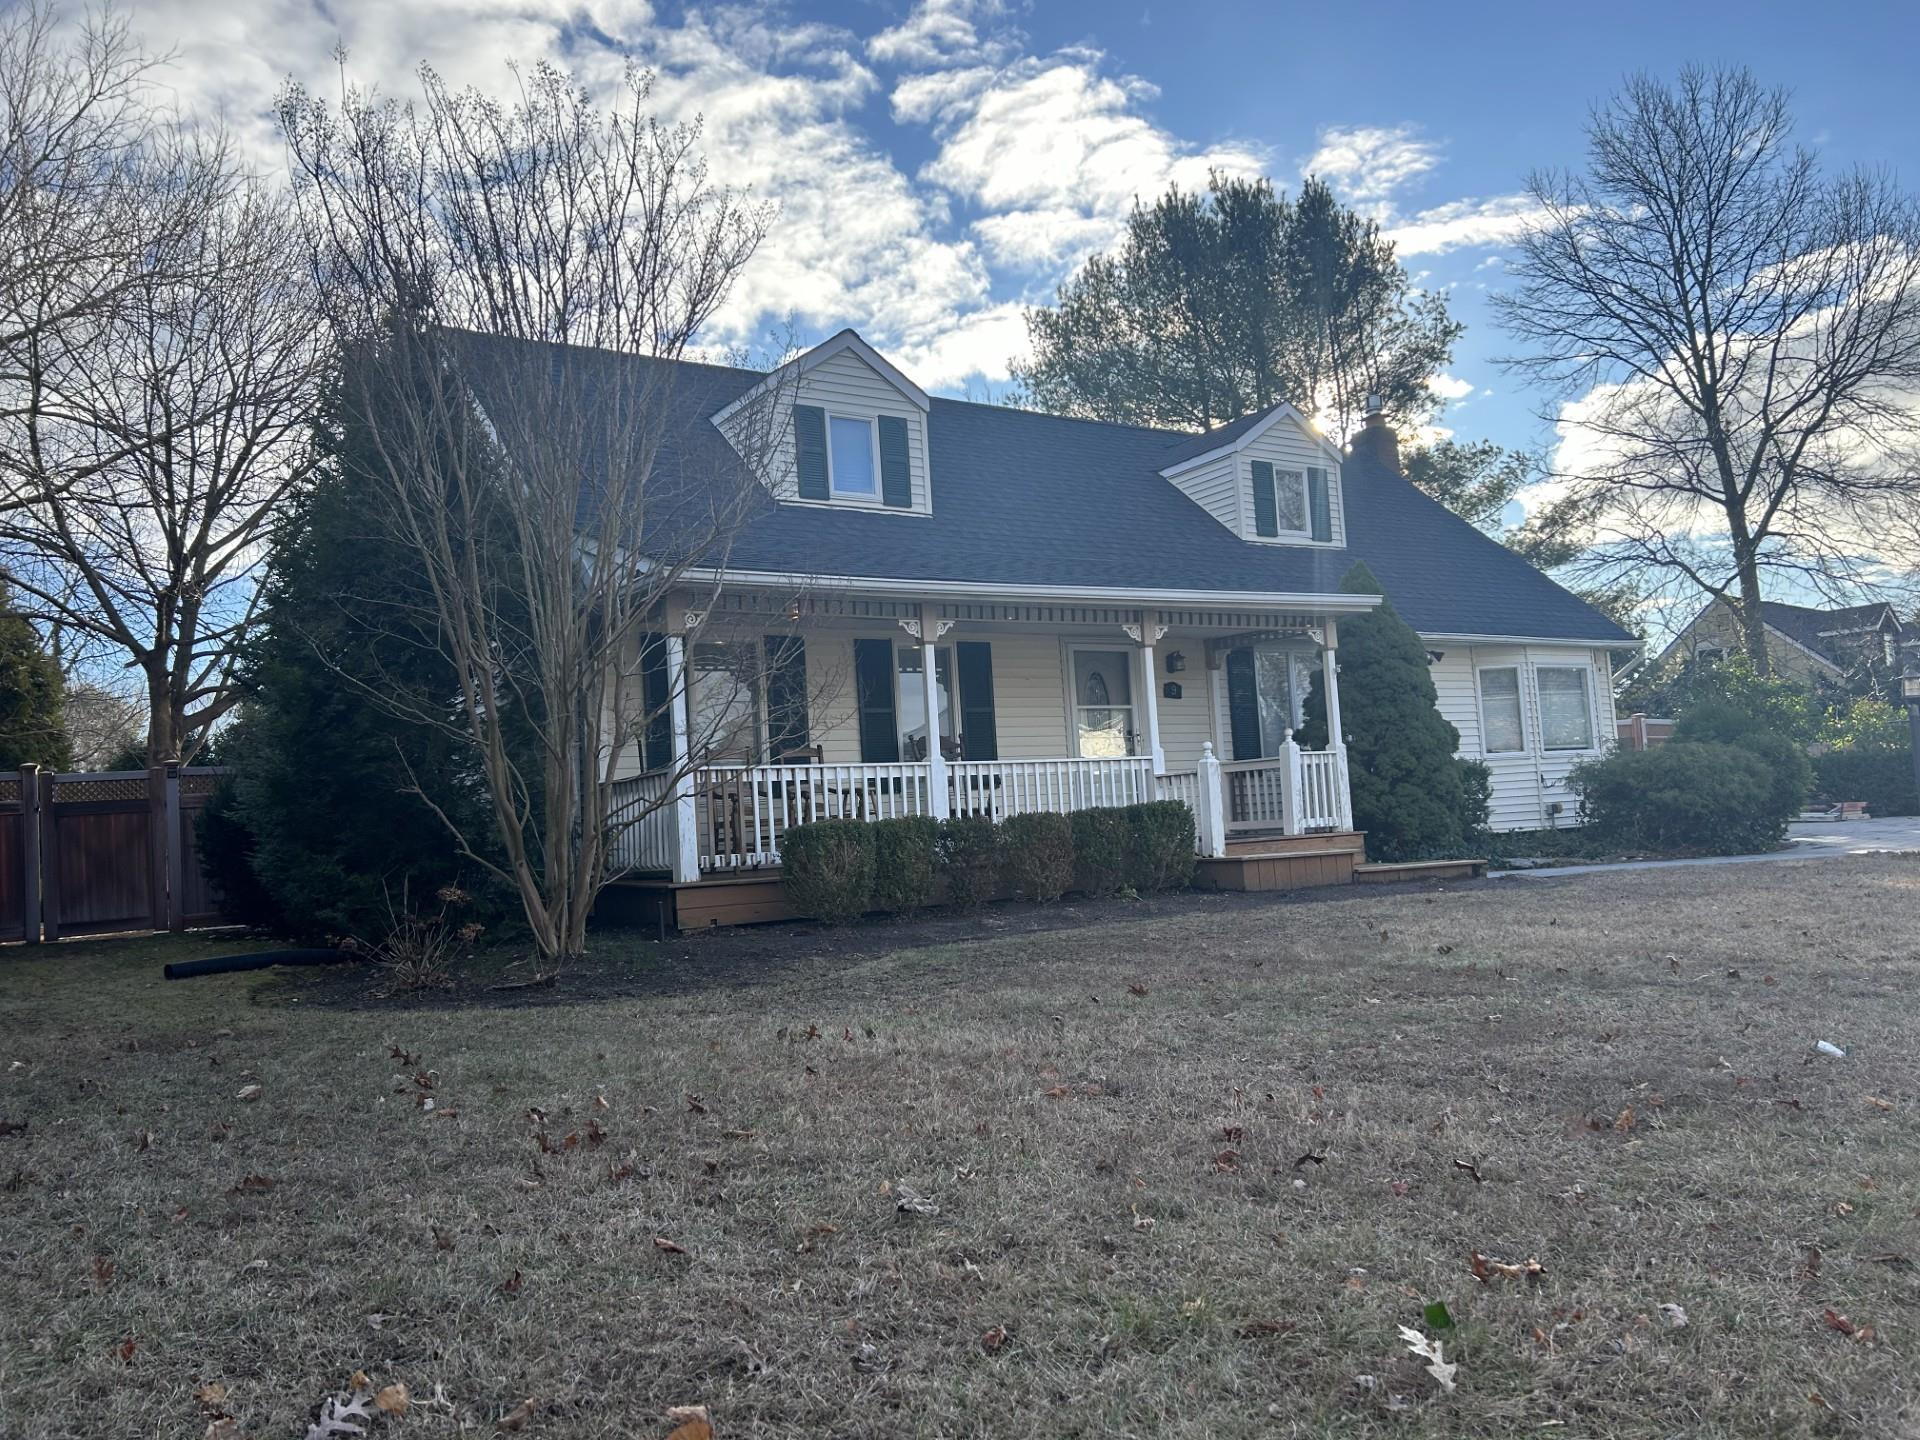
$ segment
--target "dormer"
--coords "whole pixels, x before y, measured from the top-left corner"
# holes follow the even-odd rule
[[[1284,403],[1174,444],[1160,473],[1241,539],[1262,544],[1338,548],[1346,544],[1341,487],[1342,453],[1292,405]]]
[[[926,393],[849,328],[770,373],[767,379],[711,418],[781,503],[907,515],[932,513],[927,419],[930,403]]]

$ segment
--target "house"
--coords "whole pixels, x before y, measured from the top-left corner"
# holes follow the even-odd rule
[[[735,893],[727,918],[777,913],[778,887],[765,884],[787,826],[827,816],[990,815],[1178,798],[1192,804],[1216,883],[1239,886],[1349,876],[1364,843],[1352,830],[1344,743],[1303,752],[1293,738],[1310,678],[1320,671],[1337,722],[1340,623],[1379,602],[1338,588],[1353,563],[1363,560],[1428,646],[1441,709],[1493,775],[1493,824],[1509,830],[1572,822],[1568,770],[1611,745],[1615,729],[1607,650],[1634,642],[1612,622],[1412,487],[1400,472],[1396,435],[1377,413],[1344,453],[1286,403],[1196,436],[933,397],[849,329],[772,373],[677,363],[672,400],[693,420],[674,462],[697,472],[753,464],[759,500],[712,565],[687,572],[691,587],[636,659],[633,685],[670,720],[614,759],[618,805],[652,812],[623,838],[621,862],[678,888],[759,881]],[[771,447],[738,445],[741,407],[772,395]],[[602,352],[570,351],[562,364],[652,364]],[[681,893],[679,923],[720,913]]]
[[[1920,630],[1903,623],[1891,603],[1881,602],[1838,608],[1809,607],[1776,601],[1760,602],[1772,672],[1812,687],[1864,688],[1879,694],[1890,689],[1895,678],[1920,659]],[[1687,665],[1709,664],[1745,649],[1733,608],[1717,599],[1708,603],[1654,660],[1653,673],[1665,676]]]

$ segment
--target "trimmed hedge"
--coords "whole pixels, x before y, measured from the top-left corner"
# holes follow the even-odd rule
[[[938,876],[940,823],[930,817],[908,816],[873,823],[874,868],[870,908],[884,912],[911,914],[932,901]]]
[[[794,827],[781,838],[781,855],[784,884],[790,902],[798,912],[835,924],[855,920],[869,908],[874,887],[876,855],[874,825],[859,820],[825,820]]]
[[[998,861],[998,834],[992,820],[987,815],[954,816],[939,823],[936,847],[938,863],[946,879],[949,899],[961,909],[973,909],[985,900],[993,887]]]
[[[1099,807],[1072,812],[1070,818],[1074,856],[1076,888],[1090,895],[1100,896],[1116,894],[1132,885],[1134,836],[1126,809],[1121,807]]]
[[[1568,783],[1581,797],[1581,815],[1607,843],[1624,848],[1723,854],[1756,852],[1777,846],[1799,805],[1767,762],[1747,747],[1702,741],[1666,744],[1643,752],[1623,751],[1575,766]]]
[[[1829,803],[1865,801],[1872,816],[1920,814],[1920,795],[1916,791],[1911,750],[1868,750],[1848,748],[1829,751],[1814,760],[1815,792]]]
[[[1012,816],[1000,826],[1002,868],[1009,889],[1021,897],[1045,903],[1055,901],[1073,885],[1075,873],[1074,826],[1068,815],[1042,812]]]
[[[1186,887],[1191,882],[1197,861],[1194,812],[1182,801],[1171,800],[1141,803],[1126,808],[1125,813],[1132,835],[1131,851],[1133,886],[1142,892]]]

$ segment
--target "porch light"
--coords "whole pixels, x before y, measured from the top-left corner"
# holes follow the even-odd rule
[[[1178,673],[1184,671],[1186,667],[1186,659],[1183,653],[1178,651],[1174,651],[1167,654],[1166,659],[1166,668],[1169,673]]]
[[[1900,680],[1900,690],[1902,702],[1910,706],[1920,705],[1920,673],[1911,673],[1902,676]]]

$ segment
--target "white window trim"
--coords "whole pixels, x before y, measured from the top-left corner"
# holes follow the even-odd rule
[[[840,413],[828,410],[825,421],[827,436],[826,452],[830,500],[837,504],[881,505],[884,488],[877,438],[877,417],[856,414]],[[840,491],[834,475],[832,431],[835,420],[863,424],[867,427],[871,468],[874,489],[869,493]]]
[[[1597,672],[1590,662],[1571,660],[1561,661],[1535,662],[1531,667],[1537,706],[1539,690],[1539,672],[1543,670],[1568,670],[1582,672],[1585,677],[1584,691],[1588,715],[1590,743],[1586,746],[1550,747],[1546,744],[1544,713],[1540,718],[1539,749],[1544,756],[1591,755],[1600,753],[1607,747],[1599,725],[1597,679]]]
[[[1479,712],[1480,732],[1480,753],[1484,756],[1500,756],[1523,755],[1529,753],[1529,732],[1526,697],[1526,667],[1517,662],[1490,664],[1475,666],[1476,700]],[[1520,726],[1520,745],[1512,749],[1492,750],[1488,744],[1489,731],[1483,676],[1490,671],[1512,671],[1515,679],[1515,698]]]
[[[1290,477],[1297,482],[1301,511],[1306,523],[1303,529],[1279,528],[1275,536],[1264,536],[1257,533],[1257,500],[1254,493],[1252,459],[1246,462],[1247,538],[1263,543],[1311,543],[1328,544],[1332,542],[1314,542],[1312,535],[1311,500],[1306,470],[1273,464],[1277,524],[1280,516],[1278,489],[1283,477]],[[1328,500],[1331,506],[1332,495],[1330,487]],[[1333,483],[1330,475],[1329,486]]]

